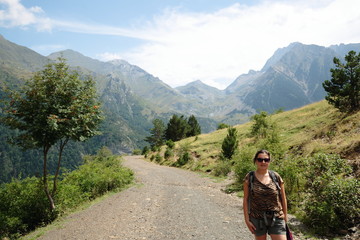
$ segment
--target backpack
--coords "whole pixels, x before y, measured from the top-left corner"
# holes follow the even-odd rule
[[[253,189],[253,185],[254,177],[255,172],[253,171],[252,170],[249,174],[249,188],[248,205],[248,214],[250,214],[250,209],[251,197],[251,193]],[[268,170],[270,176],[272,180],[275,184],[278,191],[279,196],[281,201],[281,188],[279,184],[279,182],[277,176],[276,176],[274,171]]]

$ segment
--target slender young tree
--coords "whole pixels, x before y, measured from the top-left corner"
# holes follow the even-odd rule
[[[250,118],[254,121],[254,123],[251,128],[251,132],[250,134],[255,137],[260,139],[262,138],[266,138],[268,134],[271,124],[268,118],[267,119],[268,115],[267,112],[263,111],[260,112],[262,113],[256,114]]]
[[[162,146],[165,142],[165,125],[161,119],[154,119],[153,122],[154,127],[150,130],[151,135],[145,138],[145,142],[146,140],[150,145],[152,147],[158,147]]]
[[[237,132],[236,128],[232,127],[229,127],[227,136],[224,139],[222,145],[222,155],[227,159],[231,159],[235,152],[238,146]]]
[[[89,76],[84,80],[80,80],[80,74],[76,71],[71,71],[64,58],[59,58],[57,62],[47,64],[44,69],[36,73],[33,78],[26,82],[25,86],[19,91],[11,91],[9,100],[4,107],[4,115],[1,121],[12,129],[20,130],[20,134],[12,140],[14,143],[25,149],[41,148],[43,153],[43,184],[44,190],[49,200],[51,210],[55,209],[54,196],[56,192],[57,182],[61,161],[63,149],[70,140],[79,141],[83,141],[99,133],[97,128],[102,118],[102,114],[96,92],[94,81]],[[48,188],[48,172],[47,168],[48,160],[47,156],[50,148],[58,142],[60,146],[56,173],[54,179],[52,193]]]
[[[346,62],[344,65],[336,56],[333,61],[336,67],[330,70],[332,76],[331,80],[324,80],[323,86],[328,95],[325,98],[328,102],[337,108],[341,111],[346,112],[351,112],[360,110],[360,53],[356,54],[356,51],[350,51],[345,57]]]

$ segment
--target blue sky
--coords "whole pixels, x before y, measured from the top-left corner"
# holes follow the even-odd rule
[[[29,0],[0,0],[0,34],[7,39],[20,45],[28,47],[45,56],[53,52],[68,49],[72,49],[92,58],[107,61],[114,59],[123,59],[142,68],[173,87],[180,86],[199,79],[209,85],[222,89],[229,85],[238,76],[251,70],[260,70],[276,49],[288,46],[292,42],[325,46],[343,43],[360,43],[360,0],[192,0]]]

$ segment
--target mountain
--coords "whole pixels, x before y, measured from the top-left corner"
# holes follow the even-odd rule
[[[187,84],[187,85],[175,88],[177,90],[181,93],[187,96],[191,96],[195,99],[206,102],[210,100],[211,101],[213,101],[224,95],[222,91],[216,88],[209,86],[205,84],[199,80],[192,82]]]
[[[344,58],[344,49],[349,50],[345,46],[337,48],[335,46],[328,48],[315,45],[306,45],[299,43],[292,43],[288,47],[277,50],[273,56],[269,59],[260,72],[252,71],[247,74],[239,76],[225,91],[230,95],[235,95],[244,102],[245,106],[251,106],[254,110],[272,112],[278,109],[290,110],[296,108],[324,99],[325,92],[322,86],[323,81],[331,78],[330,69],[334,67],[333,62],[334,56]],[[351,48],[359,48],[360,44],[354,44]]]
[[[152,127],[152,120],[156,118],[162,119],[166,123],[173,114],[188,116],[193,115],[198,119],[204,134],[216,129],[217,125],[221,122],[233,125],[248,121],[249,117],[260,111],[274,112],[278,109],[288,110],[300,107],[323,99],[325,95],[322,85],[323,80],[330,79],[330,69],[334,66],[332,62],[334,57],[342,58],[351,50],[360,51],[360,44],[343,44],[326,47],[293,43],[286,47],[278,49],[269,59],[260,71],[253,70],[239,76],[224,91],[208,86],[199,80],[181,87],[173,88],[144,70],[123,60],[104,62],[85,56],[73,50],[67,50],[51,54],[47,58],[27,48],[8,41],[0,35],[0,95],[1,99],[6,97],[2,87],[18,88],[24,83],[24,79],[30,78],[33,72],[43,69],[44,65],[60,57],[64,57],[70,66],[94,78],[106,117],[101,127],[102,135],[93,138],[83,144],[71,144],[69,151],[65,153],[65,168],[74,169],[81,161],[80,155],[92,153],[104,145],[109,147],[116,153],[129,153],[135,148],[140,148],[145,145],[144,138],[149,135],[149,131]],[[8,176],[0,175],[0,181],[5,178],[16,177],[22,171],[25,175],[31,174],[30,167],[39,165],[39,163],[34,164],[39,154],[35,151],[29,155],[19,154],[19,150],[5,143],[0,148],[0,169],[6,169]],[[13,133],[0,124],[0,138],[4,143],[7,137]],[[75,155],[78,160],[73,160]]]
[[[97,75],[103,76],[107,76],[111,78],[116,78],[123,82],[139,97],[145,100],[160,112],[165,112],[182,110],[181,105],[182,102],[188,102],[184,97],[172,88],[163,82],[161,80],[146,72],[142,69],[123,60],[118,60],[107,62],[103,62],[92,59],[74,51],[70,50],[63,51],[54,53],[48,56],[49,58],[54,60],[61,56],[65,58],[70,66],[79,67],[82,69],[86,69]],[[103,81],[106,83],[107,80]],[[104,87],[99,86],[100,88]]]
[[[20,46],[7,40],[0,34],[0,44],[1,68],[4,69],[10,70],[12,74],[22,77],[24,72],[31,72],[40,70],[43,66],[49,62],[49,60],[41,55],[30,49],[22,46]]]
[[[148,73],[136,65],[132,65],[123,60],[115,60],[107,62],[103,62],[92,59],[72,50],[67,50],[54,53],[48,56],[52,61],[60,57],[64,57],[70,66],[87,71],[91,68],[90,74],[95,76],[100,92],[104,91],[105,87],[108,83],[108,81],[116,79],[124,84],[137,100],[142,107],[142,115],[150,121],[155,118],[159,118],[167,122],[171,115],[175,114],[188,116],[193,115],[199,118],[199,122],[204,124],[202,128],[203,132],[210,132],[217,128],[217,122],[208,115],[206,108],[203,103],[192,97],[177,90],[172,88],[163,82],[158,78]],[[214,88],[217,92],[218,93],[222,92]],[[211,88],[209,85],[207,89]]]
[[[92,75],[97,83],[98,93],[103,104],[103,109],[105,113],[105,119],[100,128],[102,135],[94,137],[83,143],[69,143],[64,152],[62,168],[71,170],[77,167],[82,161],[81,156],[85,154],[94,154],[101,146],[107,146],[112,149],[114,153],[129,153],[134,149],[145,145],[144,138],[152,126],[151,119],[157,116],[147,108],[147,105],[132,92],[129,87],[125,85],[123,80],[109,75],[101,75],[84,68],[80,68],[83,73]],[[42,70],[44,66],[53,60],[43,56],[31,50],[8,41],[0,37],[0,96],[2,100],[8,96],[3,89],[6,87],[13,89],[21,87],[24,83],[24,79],[30,78],[34,71]],[[9,130],[6,126],[0,125],[0,138],[2,143],[0,147],[0,167],[2,170],[0,174],[0,182],[7,181],[14,177],[33,175],[40,171],[41,167],[41,150],[35,150],[23,152],[18,147],[7,144],[7,139],[13,135],[14,131]],[[49,153],[49,168],[50,172],[55,169],[57,149],[55,145]],[[99,65],[104,68],[105,63],[103,64],[99,61],[88,58],[87,60],[93,64],[91,67],[95,67]],[[75,56],[81,56],[73,51],[67,51]]]
[[[329,48],[333,50],[337,53],[338,57],[342,57],[346,55],[349,51],[354,50],[352,51],[360,52],[360,44],[356,43],[350,43],[352,44],[347,44],[331,45]]]

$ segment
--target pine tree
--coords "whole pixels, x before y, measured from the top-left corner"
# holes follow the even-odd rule
[[[189,126],[185,117],[183,116],[178,117],[175,113],[170,120],[167,126],[165,135],[167,140],[178,141],[186,137],[187,131],[188,133]]]
[[[329,103],[333,105],[341,111],[345,112],[349,112],[358,111],[360,108],[360,52],[357,56],[355,51],[351,51],[345,56],[346,64],[341,63],[339,59],[335,57],[333,61],[336,66],[336,68],[330,70],[332,76],[331,80],[324,81],[323,86],[325,90],[328,94],[325,98]]]
[[[201,128],[197,120],[194,115],[191,115],[188,120],[189,129],[187,133],[187,137],[196,136],[200,134],[201,134]]]
[[[222,145],[222,154],[225,158],[230,159],[231,159],[238,147],[237,131],[236,128],[232,127],[229,127],[227,136],[224,139]]]

